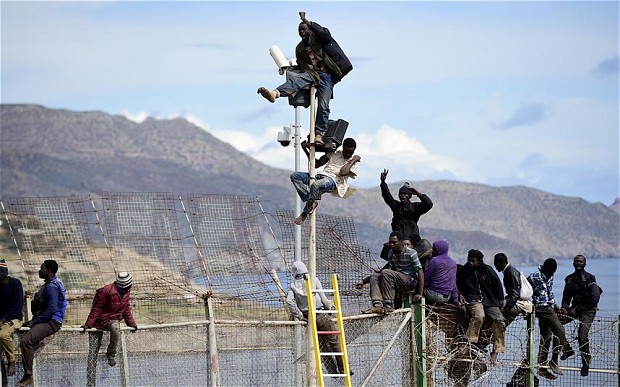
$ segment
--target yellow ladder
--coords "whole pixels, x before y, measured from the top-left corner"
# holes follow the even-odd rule
[[[342,312],[337,279],[337,274],[332,274],[332,289],[315,290],[311,284],[314,283],[308,274],[306,277],[306,292],[308,303],[308,318],[311,329],[314,351],[317,373],[317,379],[319,387],[324,387],[324,376],[331,377],[344,378],[346,387],[351,387],[350,371],[346,346],[345,332],[342,317]],[[344,374],[324,374],[321,357],[341,356],[344,368]],[[336,314],[337,326],[338,331],[318,331],[316,323],[316,314],[323,313]],[[319,335],[329,335],[327,334],[338,335],[340,344],[341,352],[320,352],[319,341],[318,339]],[[334,299],[335,310],[316,310],[314,295],[321,292],[328,293],[333,293]]]

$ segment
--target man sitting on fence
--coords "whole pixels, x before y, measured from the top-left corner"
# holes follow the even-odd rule
[[[370,283],[370,295],[372,303],[372,307],[361,312],[367,314],[375,313],[380,314],[387,314],[394,311],[394,305],[395,297],[398,292],[406,292],[416,290],[412,298],[412,302],[418,302],[422,297],[424,286],[424,276],[422,267],[418,258],[417,253],[414,249],[404,246],[402,242],[403,238],[400,232],[395,231],[390,234],[388,243],[392,250],[388,253],[388,262],[381,270],[372,272],[370,276],[365,278],[354,286],[358,289],[362,289],[365,283]]]
[[[556,313],[560,308],[555,302],[553,290],[553,277],[557,269],[557,261],[553,258],[547,258],[540,267],[538,271],[529,275],[528,280],[532,286],[533,290],[532,301],[535,307],[535,315],[539,322],[540,334],[540,341],[538,359],[538,363],[539,367],[538,374],[550,380],[556,379],[557,375],[563,375],[558,363],[559,352],[562,351],[561,359],[565,360],[575,354],[574,351],[570,345],[566,338],[565,331]],[[550,348],[553,344],[551,360],[548,363],[548,356]],[[556,375],[550,372],[545,368],[540,366],[548,366]]]
[[[16,356],[14,351],[13,340],[14,332],[20,328],[22,324],[23,314],[23,287],[21,282],[18,278],[9,277],[8,266],[3,258],[0,262],[0,301],[0,332],[0,339],[1,351],[5,352],[8,363],[7,375],[11,376],[15,374],[15,368]]]
[[[116,362],[115,358],[120,337],[120,321],[124,320],[127,326],[132,327],[135,332],[138,328],[133,316],[130,304],[130,292],[132,285],[132,277],[130,273],[126,272],[120,272],[115,281],[98,289],[94,298],[90,313],[85,323],[81,326],[83,334],[88,329],[93,328],[110,331],[110,340],[107,348],[106,355],[109,366],[115,366]],[[87,368],[88,385],[93,385],[96,377],[96,366],[98,353],[102,340],[103,332],[99,331],[89,333],[89,352]]]
[[[21,337],[20,344],[24,369],[24,376],[15,386],[22,387],[32,384],[33,380],[33,363],[36,350],[42,346],[42,342],[45,338],[54,334],[60,330],[67,308],[66,291],[63,285],[56,276],[58,269],[58,263],[54,260],[45,260],[41,265],[38,273],[39,277],[45,281],[40,290],[35,294],[31,304],[31,309],[33,316],[31,320],[23,324],[23,327],[31,328]]]
[[[602,291],[600,287],[596,282],[596,277],[590,273],[585,271],[586,263],[586,258],[582,255],[576,255],[573,261],[574,272],[566,277],[562,300],[562,313],[571,317],[579,320],[578,337],[579,349],[581,354],[582,360],[581,376],[586,377],[589,373],[589,368],[591,360],[589,334],[590,329],[595,317]]]
[[[493,347],[490,359],[494,363],[498,353],[505,353],[505,320],[500,310],[500,301],[504,298],[502,285],[497,275],[491,266],[483,262],[483,253],[475,248],[468,251],[467,263],[457,273],[457,286],[459,293],[459,302],[464,308],[470,319],[466,334],[468,342],[472,344],[478,344],[480,331],[485,318],[492,319]],[[465,345],[460,345],[459,349],[462,353],[466,351]]]

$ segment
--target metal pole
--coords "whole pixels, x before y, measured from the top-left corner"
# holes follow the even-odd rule
[[[535,359],[535,311],[532,311],[532,313],[526,315],[527,327],[527,345],[526,360],[528,368],[526,375],[526,386],[531,387],[535,387],[535,367],[537,366],[537,362]]]
[[[299,107],[295,106],[295,111],[294,138],[295,156],[295,172],[300,171],[300,155],[301,151],[300,146],[300,118]],[[295,225],[295,235],[294,258],[295,261],[302,261],[301,246],[301,225]],[[295,216],[301,213],[302,203],[298,195],[295,191],[294,195],[295,197]]]
[[[314,144],[315,138],[315,95],[316,91],[315,87],[311,87],[310,92],[310,121],[309,140],[310,144],[309,151],[309,176],[310,174],[309,187],[315,180],[315,148]],[[308,256],[308,269],[311,281],[316,278],[316,241],[315,228],[316,224],[315,219],[316,210],[310,215],[309,222],[309,233]],[[314,363],[313,349],[312,328],[309,323],[307,330],[307,357],[308,361],[307,370],[307,380],[308,386],[316,386],[316,366],[321,366]]]
[[[207,317],[209,321],[208,328],[210,363],[210,367],[211,387],[217,387],[220,385],[219,374],[219,360],[216,341],[215,321],[213,311],[212,299],[210,294],[204,299]]]

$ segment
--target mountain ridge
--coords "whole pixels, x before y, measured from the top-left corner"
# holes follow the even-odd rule
[[[97,111],[77,112],[61,109],[49,109],[39,105],[2,105],[1,112],[0,197],[19,196],[64,196],[72,194],[97,194],[105,191],[199,193],[250,195],[259,197],[270,210],[294,207],[294,193],[287,170],[270,167],[255,160],[182,118],[158,120],[151,117],[138,124],[122,116]],[[536,263],[549,256],[570,257],[580,253],[593,257],[610,257],[620,255],[620,216],[614,206],[588,202],[583,199],[555,195],[527,187],[493,187],[481,184],[440,180],[410,182],[420,191],[428,194],[434,203],[434,208],[419,221],[422,237],[432,240],[443,238],[451,242],[450,254],[461,263],[469,247],[484,251],[489,262],[495,252],[504,251],[516,263]],[[318,211],[352,217],[355,222],[359,243],[377,253],[390,230],[391,212],[381,199],[380,188],[359,189],[350,199],[325,198]],[[389,186],[394,196],[402,182],[390,182]]]

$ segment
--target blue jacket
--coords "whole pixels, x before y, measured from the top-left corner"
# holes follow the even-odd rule
[[[52,320],[62,324],[67,308],[66,290],[63,284],[54,276],[50,281],[46,281],[42,287],[43,293],[43,297],[46,307],[41,313],[33,318],[34,324],[43,323]]]

